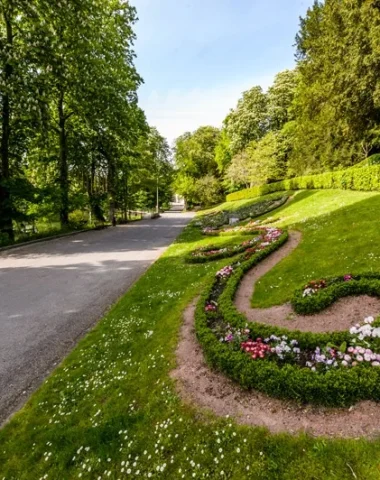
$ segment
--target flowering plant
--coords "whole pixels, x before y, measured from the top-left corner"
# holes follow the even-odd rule
[[[303,296],[304,297],[310,296],[313,295],[319,291],[319,290],[327,287],[327,282],[324,280],[320,280],[316,281],[311,281],[304,287]]]
[[[373,327],[374,317],[369,317],[364,320],[364,324],[353,327],[350,331],[353,335],[351,345],[343,344],[339,347],[328,345],[322,347],[318,346],[314,349],[300,349],[297,339],[289,339],[287,335],[280,336],[272,335],[266,339],[252,337],[250,329],[234,329],[228,324],[222,332],[215,331],[220,337],[220,341],[232,345],[234,349],[240,349],[249,355],[253,360],[268,359],[283,363],[291,363],[308,368],[315,372],[319,372],[339,367],[355,367],[362,363],[375,367],[380,366],[380,352],[375,351],[367,345],[357,345],[358,341],[369,337],[380,338],[380,327]]]
[[[224,267],[216,273],[216,276],[220,278],[221,279],[225,279],[229,277],[233,272],[234,270],[232,266],[227,266],[225,267]]]

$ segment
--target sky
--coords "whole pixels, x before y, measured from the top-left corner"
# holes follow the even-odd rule
[[[137,38],[135,45],[137,70],[144,80],[144,84],[139,91],[139,102],[146,114],[149,124],[156,127],[171,145],[175,138],[187,131],[193,131],[203,125],[221,126],[230,109],[235,107],[242,92],[260,84],[265,91],[273,80],[276,73],[285,69],[294,67],[295,39],[299,24],[299,17],[304,15],[314,0],[130,0],[137,9],[139,20],[135,26]]]

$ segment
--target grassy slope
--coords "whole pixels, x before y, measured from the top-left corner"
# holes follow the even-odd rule
[[[349,273],[358,273],[370,271],[380,271],[380,243],[379,228],[380,194],[372,193],[332,190],[325,191],[309,191],[299,192],[291,203],[270,214],[279,220],[273,224],[301,230],[303,237],[299,247],[258,282],[253,299],[254,306],[263,307],[284,303],[290,299],[295,288],[302,287],[308,280]]]
[[[183,265],[182,255],[199,244],[228,242],[226,238],[201,239],[198,230],[188,228],[174,245],[134,286],[110,312],[106,318],[86,337],[19,414],[0,433],[0,479],[88,479],[157,478],[168,479],[211,478],[283,480],[378,479],[380,475],[379,455],[380,442],[329,440],[310,438],[305,436],[269,435],[265,430],[237,426],[229,419],[219,419],[184,405],[176,394],[169,373],[175,364],[175,351],[181,319],[181,313],[190,300],[201,291],[206,275],[212,275],[225,261],[201,265]]]
[[[204,210],[198,213],[202,214],[207,214],[212,212],[221,211],[233,212],[238,210],[243,207],[248,207],[255,204],[260,203],[264,200],[278,199],[283,194],[292,192],[275,192],[274,194],[270,194],[260,197],[252,199],[247,199],[231,202],[226,202],[208,210]]]

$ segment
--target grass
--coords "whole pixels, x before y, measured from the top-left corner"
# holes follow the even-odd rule
[[[292,192],[275,192],[277,193],[267,195],[260,197],[252,199],[247,199],[231,202],[225,202],[211,209],[201,211],[199,214],[208,214],[214,212],[223,211],[230,212],[234,212],[242,208],[249,207],[258,203],[263,203],[261,202],[275,199],[279,199],[283,195],[288,194],[288,195]]]
[[[295,289],[301,287],[310,280],[349,273],[380,272],[380,243],[378,213],[380,209],[380,195],[376,193],[357,192],[336,190],[308,191],[299,192],[291,203],[277,210],[272,215],[279,219],[273,225],[297,229],[302,232],[302,241],[296,250],[274,268],[257,283],[252,303],[256,307],[267,307],[280,304],[290,300]],[[270,215],[262,216],[263,220]]]
[[[188,227],[174,244],[111,310],[92,332],[81,342],[24,407],[0,432],[0,479],[113,479],[135,478],[190,479],[325,480],[380,479],[380,441],[316,439],[305,435],[271,435],[263,429],[238,426],[229,418],[219,418],[184,404],[178,396],[169,374],[175,366],[175,353],[183,310],[194,297],[201,292],[206,280],[229,261],[212,262],[208,264],[187,265],[182,261],[185,254],[198,246],[210,243],[223,245],[229,241],[225,238],[204,238],[196,228]],[[335,214],[346,211],[345,218],[351,218],[350,209],[366,212],[373,201],[379,207],[380,196],[356,193],[334,201],[315,192],[315,205],[319,205],[320,215],[311,207],[300,216],[296,208],[313,199],[304,194],[281,212],[288,217],[296,219],[306,235],[320,232],[319,221],[330,235],[335,228]],[[354,215],[362,235],[357,251],[366,244],[368,223],[366,219],[374,215],[374,210],[365,214]],[[340,241],[340,251],[343,257],[346,249],[351,249],[350,243]],[[347,235],[354,230],[351,222],[347,227]],[[306,220],[309,214],[313,215],[314,220]],[[373,259],[366,256],[369,266]],[[306,258],[302,262],[313,262]]]

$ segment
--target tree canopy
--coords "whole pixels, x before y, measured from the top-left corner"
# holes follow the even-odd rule
[[[152,177],[158,162],[166,166],[159,169],[160,183],[166,177],[163,196],[167,202],[171,191],[169,178],[171,173],[170,153],[165,140],[148,126],[143,112],[138,105],[137,91],[142,82],[134,64],[135,54],[133,48],[135,37],[133,27],[136,20],[136,11],[129,3],[122,0],[62,0],[57,4],[47,0],[28,2],[24,0],[2,0],[0,4],[0,156],[0,240],[11,241],[22,222],[60,221],[62,227],[66,227],[79,216],[91,220],[112,219],[116,213],[134,207],[151,208]],[[142,144],[154,136],[157,141],[146,157]]]

